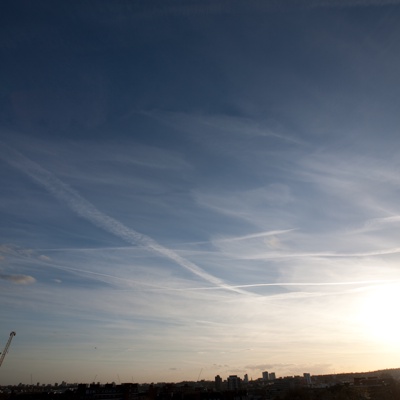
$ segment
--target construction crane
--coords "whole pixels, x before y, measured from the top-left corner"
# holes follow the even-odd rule
[[[16,334],[14,331],[12,331],[4,349],[0,356],[0,366],[1,366],[8,351],[10,345],[13,338]]]

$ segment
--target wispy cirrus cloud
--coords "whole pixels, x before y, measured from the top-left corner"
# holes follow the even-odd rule
[[[226,191],[222,189],[218,191],[212,192],[205,190],[193,190],[193,197],[199,206],[211,209],[221,214],[254,224],[254,226],[278,228],[278,229],[270,229],[279,231],[284,230],[288,231],[294,228],[284,229],[279,229],[282,227],[286,228],[289,223],[292,227],[293,221],[289,219],[290,215],[281,207],[291,205],[295,199],[288,185],[281,183],[270,183],[265,186],[260,186],[252,189],[233,191]],[[277,211],[272,212],[266,208],[278,208]],[[263,212],[266,217],[262,218],[259,217]]]
[[[393,216],[377,218],[370,219],[366,221],[363,227],[358,230],[358,232],[363,232],[374,231],[383,229],[388,228],[392,228],[394,224],[395,225],[399,224],[400,222],[400,215],[393,215]]]
[[[150,118],[156,119],[181,131],[190,133],[194,138],[204,138],[206,136],[218,134],[219,138],[229,135],[230,140],[237,139],[235,140],[247,139],[254,137],[268,137],[278,139],[284,142],[295,144],[299,144],[303,143],[301,140],[285,132],[280,132],[278,128],[274,129],[270,127],[271,123],[256,121],[250,118],[225,115],[198,114],[194,114],[175,112],[167,112],[154,110],[148,111],[142,110],[140,113]],[[216,146],[216,141],[211,138],[210,143]],[[225,148],[226,152],[229,149]]]
[[[296,229],[288,229],[284,230],[275,230],[256,233],[240,236],[225,238],[217,238],[212,241],[216,242],[231,242],[242,241],[257,238],[261,238],[271,236],[279,235],[294,231]]]

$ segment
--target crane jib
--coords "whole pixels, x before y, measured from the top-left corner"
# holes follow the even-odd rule
[[[5,356],[7,353],[9,347],[13,338],[16,334],[13,330],[10,334],[10,336],[4,349],[0,356],[0,366],[1,366],[4,360]]]

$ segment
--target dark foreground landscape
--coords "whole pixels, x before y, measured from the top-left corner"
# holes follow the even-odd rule
[[[113,383],[72,384],[66,383],[50,385],[12,385],[0,387],[0,400],[16,399],[81,400],[87,399],[100,400],[293,400],[395,400],[400,399],[400,369],[390,369],[371,372],[308,376],[290,376],[267,381],[262,379],[243,381],[235,375],[231,375],[224,382],[218,375],[214,381],[208,381],[146,384],[128,383],[117,384]]]

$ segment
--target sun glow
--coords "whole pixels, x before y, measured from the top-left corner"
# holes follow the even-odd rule
[[[371,338],[391,347],[400,347],[400,317],[397,311],[400,304],[400,283],[386,285],[376,286],[368,291],[361,307],[360,314],[361,323],[366,330],[366,334]]]

